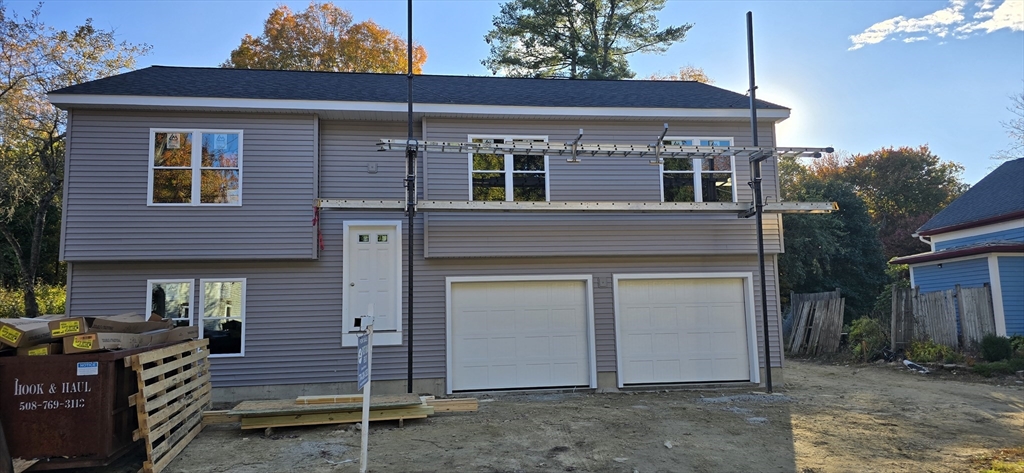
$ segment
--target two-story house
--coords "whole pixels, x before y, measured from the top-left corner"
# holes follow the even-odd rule
[[[374,381],[386,390],[406,391],[408,322],[406,242],[414,240],[413,391],[434,393],[527,388],[601,388],[711,382],[759,383],[763,373],[761,301],[754,219],[738,218],[735,211],[706,211],[716,202],[751,203],[750,163],[734,155],[710,159],[588,156],[573,164],[563,156],[424,152],[415,171],[420,200],[459,202],[691,202],[694,212],[569,212],[417,211],[411,236],[402,209],[318,208],[320,198],[340,202],[401,202],[405,197],[406,159],[403,151],[377,151],[379,139],[407,137],[406,76],[396,75],[151,67],[51,92],[50,101],[69,112],[61,256],[68,264],[67,307],[72,316],[151,311],[198,327],[210,341],[215,400],[355,390],[357,333],[352,320],[374,308]],[[589,143],[654,143],[668,123],[664,144],[709,146],[752,145],[747,96],[701,83],[669,81],[586,81],[416,75],[414,129],[418,140],[471,143],[572,142],[582,128]],[[764,220],[771,365],[782,367],[776,257],[782,250],[781,216],[767,213]],[[790,116],[786,107],[758,102],[759,144],[774,145],[776,123]],[[774,158],[763,164],[765,199],[776,200],[778,181]]]

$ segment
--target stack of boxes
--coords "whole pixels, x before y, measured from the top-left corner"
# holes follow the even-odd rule
[[[132,312],[110,316],[82,317],[66,317],[62,315],[52,315],[30,318],[0,319],[0,351],[7,347],[15,348],[18,356],[34,356],[83,353],[110,350],[131,349],[198,338],[198,326],[173,327],[171,320],[154,315],[147,317]]]

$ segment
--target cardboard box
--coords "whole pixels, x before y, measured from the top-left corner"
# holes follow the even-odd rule
[[[181,327],[176,327],[171,329],[167,332],[167,336],[165,340],[166,343],[175,343],[188,340],[194,340],[199,338],[199,330],[198,326],[183,326]]]
[[[160,344],[165,341],[170,331],[169,329],[162,329],[139,334],[129,333],[90,332],[63,338],[63,349],[65,354],[84,353],[105,350],[114,350],[138,348]]]
[[[53,320],[49,322],[49,327],[52,337],[56,339],[88,332],[89,328],[88,320],[84,317],[72,317]]]
[[[135,313],[126,313],[112,316],[89,317],[89,330],[93,332],[118,333],[129,333],[138,334],[163,329],[170,329],[173,325],[173,321],[169,319],[162,319],[158,316],[154,315],[148,317]]]
[[[53,355],[62,353],[62,342],[54,342],[50,343],[18,348],[17,353],[18,356],[38,356]]]
[[[48,324],[51,320],[64,317],[61,315],[48,315],[35,318],[8,318],[0,319],[0,343],[15,348],[35,345],[48,342],[52,339]]]

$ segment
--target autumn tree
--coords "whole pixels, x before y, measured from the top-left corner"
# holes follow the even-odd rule
[[[7,12],[4,4],[0,1],[0,232],[6,244],[4,253],[12,255],[18,270],[18,282],[24,294],[26,316],[39,315],[35,294],[36,277],[44,263],[41,259],[48,225],[55,217],[50,213],[59,208],[63,185],[65,136],[67,115],[47,102],[45,92],[115,74],[134,66],[137,56],[147,53],[149,46],[117,42],[112,31],[97,30],[90,20],[71,31],[56,30],[41,23],[39,6],[23,19]]]
[[[644,78],[648,80],[681,81],[691,81],[709,84],[714,84],[715,81],[708,76],[703,69],[692,65],[687,65],[679,68],[678,74],[672,74],[664,75],[658,72]]]
[[[263,34],[256,38],[247,34],[242,38],[240,46],[230,53],[230,58],[220,66],[225,68],[347,72],[407,73],[407,43],[395,34],[370,20],[354,24],[351,13],[330,3],[312,3],[304,10],[295,14],[285,4],[275,8],[265,22]],[[413,51],[413,73],[420,74],[427,57],[426,49],[417,45]]]
[[[683,41],[687,32],[693,25],[687,24],[660,29],[656,13],[663,9],[667,0],[513,0],[502,4],[500,13],[493,18],[493,28],[484,38],[490,46],[489,56],[481,62],[493,73],[516,77],[562,77],[574,79],[625,79],[634,77],[635,73],[629,69],[627,57],[635,53],[663,53],[674,43]]]
[[[857,193],[865,202],[876,226],[887,258],[926,251],[930,248],[912,235],[920,226],[967,190],[967,185],[959,178],[964,169],[959,163],[943,161],[931,152],[927,145],[916,147],[883,148],[868,154],[849,157],[835,165],[826,160],[814,169],[819,178],[833,176],[854,186]]]

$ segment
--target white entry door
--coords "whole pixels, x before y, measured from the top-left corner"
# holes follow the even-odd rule
[[[591,354],[588,310],[589,302],[586,280],[546,280],[537,281],[452,282],[450,288],[450,326],[449,391],[552,387],[591,386]]]
[[[666,383],[735,381],[751,381],[750,361],[751,347],[748,312],[750,306],[745,299],[745,280],[740,278],[616,279],[616,293],[617,355],[619,359],[619,385]]]
[[[343,258],[343,282],[344,326],[347,332],[351,329],[355,317],[367,315],[369,304],[373,305],[375,332],[400,331],[401,292],[401,243],[397,224],[389,225],[371,225],[351,224],[346,226],[346,239]]]

